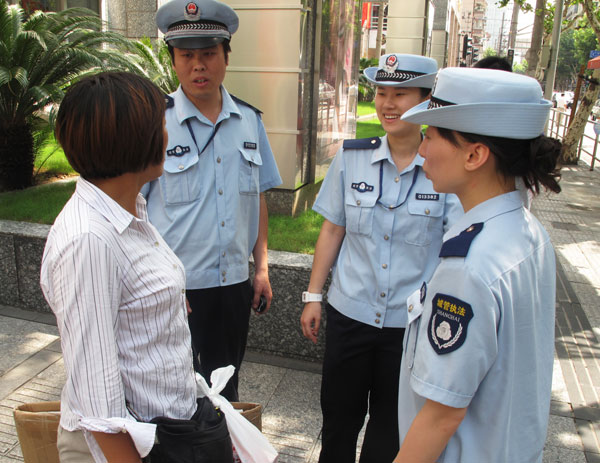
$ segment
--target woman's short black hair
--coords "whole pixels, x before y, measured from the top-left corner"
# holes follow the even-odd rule
[[[125,173],[142,171],[149,166],[162,163],[164,158],[164,126],[165,96],[149,79],[131,73],[121,72],[106,72],[87,77],[74,84],[68,89],[59,109],[56,122],[55,134],[71,166],[85,179],[96,179],[116,177]]]
[[[560,141],[543,135],[527,140],[512,139],[460,132],[436,127],[440,135],[455,146],[460,146],[460,138],[470,143],[481,143],[487,146],[495,157],[497,171],[505,177],[521,177],[526,187],[536,194],[540,192],[541,186],[556,193],[560,192],[561,188],[558,182],[560,178],[560,169],[557,165],[562,146]]]

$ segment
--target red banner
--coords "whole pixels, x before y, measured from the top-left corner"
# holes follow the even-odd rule
[[[371,18],[372,7],[372,3],[370,2],[364,2],[362,8],[362,28],[370,28]]]

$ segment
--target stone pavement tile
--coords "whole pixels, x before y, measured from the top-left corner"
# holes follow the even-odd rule
[[[265,436],[269,439],[269,441],[278,452],[281,455],[285,455],[299,458],[303,461],[307,460],[314,445],[314,442],[300,439],[296,439],[284,436],[280,433],[274,434],[269,432],[265,432]]]
[[[573,419],[552,415],[550,415],[547,438],[546,441],[546,446],[560,447],[574,450],[583,451],[583,446],[577,432]]]
[[[321,375],[312,373],[287,370],[285,375],[270,401],[263,415],[263,426],[267,432],[277,433],[280,431],[289,435],[297,435],[312,442],[320,434],[321,426],[321,415],[319,397]]]
[[[53,364],[36,376],[35,381],[36,383],[40,383],[55,387],[62,388],[66,380],[66,373],[64,367],[64,362],[62,356],[58,361]]]
[[[550,446],[552,445],[546,445],[544,449],[543,458],[543,463],[587,463],[584,452],[582,451],[573,450],[560,447]]]
[[[41,350],[28,358],[2,376],[0,383],[0,399],[4,398],[13,391],[60,359],[62,356],[58,353],[46,350]]]
[[[552,390],[552,398],[553,402],[562,403],[569,403],[569,397],[563,375],[559,360],[557,359],[555,354],[553,367]]]
[[[18,458],[11,455],[0,455],[0,463],[23,463],[23,459],[22,458]]]
[[[258,363],[244,362],[240,371],[239,392],[240,400],[246,402],[260,403],[263,407],[263,414],[276,390],[285,374],[286,369]]]
[[[44,324],[30,321],[7,317],[0,317],[0,350],[3,354],[0,358],[0,376],[4,375],[7,371],[19,364],[58,338],[57,328]]]

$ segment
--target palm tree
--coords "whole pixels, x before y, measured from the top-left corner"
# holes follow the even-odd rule
[[[0,191],[24,188],[32,184],[34,155],[33,148],[33,130],[41,124],[47,123],[38,116],[47,105],[58,103],[62,100],[66,86],[86,71],[126,67],[127,60],[126,55],[107,45],[128,47],[129,42],[118,34],[102,31],[102,23],[96,14],[89,10],[77,8],[55,13],[35,12],[26,19],[23,9],[16,5],[8,5],[6,0],[0,0]]]
[[[128,69],[132,72],[137,73],[148,78],[164,92],[168,94],[176,90],[179,85],[177,76],[171,64],[171,60],[167,46],[163,40],[158,40],[154,45],[148,37],[144,37],[138,41],[132,42],[133,48],[129,57],[132,63]]]

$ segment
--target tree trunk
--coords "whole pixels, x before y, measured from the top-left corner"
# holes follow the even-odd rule
[[[27,124],[12,126],[5,129],[0,129],[0,191],[6,191],[25,188],[31,186],[33,182],[33,169],[34,165],[33,142],[31,127]]]
[[[535,18],[534,18],[532,35],[531,46],[526,54],[526,59],[529,65],[526,74],[532,77],[536,77],[536,69],[537,69],[540,56],[544,32],[545,0],[536,0],[535,13]]]
[[[600,84],[591,82],[582,99],[581,103],[578,107],[575,117],[572,122],[563,141],[561,160],[564,164],[573,164],[577,162],[577,149],[579,141],[581,140],[589,117],[592,109],[597,99],[600,92]],[[600,78],[600,68],[593,71],[593,78],[597,83]]]

